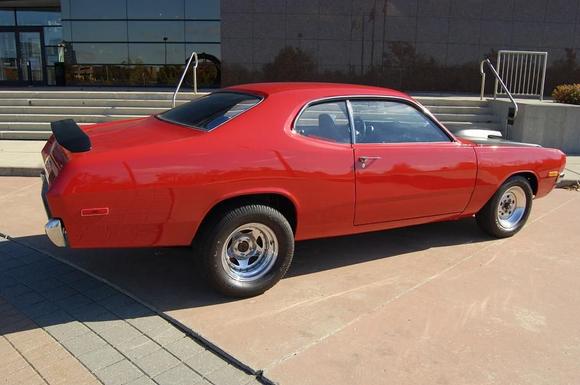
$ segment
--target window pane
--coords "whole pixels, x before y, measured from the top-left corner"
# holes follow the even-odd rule
[[[185,32],[186,40],[193,42],[220,42],[220,22],[208,21],[187,21],[185,27]]]
[[[0,32],[0,81],[14,81],[18,79],[17,54],[15,32]]]
[[[295,125],[295,131],[305,136],[341,143],[351,143],[350,127],[346,105],[344,101],[332,102],[322,103],[310,106],[303,111]]]
[[[15,25],[14,15],[14,11],[12,10],[0,10],[0,25],[5,26],[10,26]]]
[[[126,23],[121,21],[71,21],[72,41],[80,41],[78,42],[89,41],[95,42],[102,41],[109,41],[113,42],[122,41],[127,41]]]
[[[183,19],[184,11],[184,0],[128,0],[128,19]]]
[[[128,28],[129,26],[129,40],[139,42],[164,42],[163,38],[166,37],[168,42],[184,42],[184,28],[183,21],[129,21]]]
[[[52,66],[48,66],[46,67],[47,75],[47,84],[50,85],[54,85],[56,84],[55,73],[55,68]]]
[[[62,31],[62,27],[45,27],[44,30],[44,35],[45,45],[57,45],[61,43],[63,39]]]
[[[185,3],[185,17],[188,19],[220,19],[220,0],[186,0]]]
[[[57,26],[61,24],[61,19],[60,12],[44,11],[23,11],[17,10],[17,21],[19,25],[53,25]]]
[[[73,50],[72,54],[67,52],[66,56],[75,62],[70,64],[80,63],[81,64],[93,64],[102,63],[119,64],[128,62],[127,44],[123,43],[75,43],[71,45]]]
[[[186,60],[184,50],[184,44],[156,43],[129,43],[129,56],[132,64],[184,64]]]
[[[72,30],[71,25],[72,25],[70,21],[64,21],[62,22],[63,34],[63,40],[68,42],[72,41]]]
[[[61,15],[62,19],[69,19],[70,17],[70,0],[60,0],[61,11]]]
[[[260,98],[252,95],[238,93],[224,92],[218,92],[192,101],[172,109],[157,116],[163,120],[198,128],[208,131],[224,123],[255,105],[259,102]]]
[[[73,0],[69,2],[71,6],[70,13],[70,17],[73,19],[127,19],[126,4],[126,0]]]
[[[188,58],[191,53],[195,51],[199,54],[204,53],[214,56],[221,61],[221,49],[220,44],[186,44],[186,55]]]
[[[53,47],[46,46],[45,49],[47,65],[53,65],[56,61],[57,63],[59,58],[58,55],[58,47]]]
[[[404,103],[387,101],[366,101],[354,100],[351,102],[353,110],[353,116],[357,143],[395,143],[418,142],[450,142],[449,137],[434,123],[422,113],[413,107]]]

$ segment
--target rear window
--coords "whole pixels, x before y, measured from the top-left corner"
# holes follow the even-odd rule
[[[156,116],[162,120],[203,130],[208,131],[224,123],[257,104],[262,99],[254,95],[230,92],[218,92],[197,99],[174,108]]]

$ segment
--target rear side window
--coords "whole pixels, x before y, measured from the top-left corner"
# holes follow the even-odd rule
[[[337,101],[333,102],[325,102],[311,105],[304,110],[297,120],[295,125],[294,130],[300,134],[306,136],[339,143],[351,143],[351,133],[347,109],[345,101]]]
[[[197,99],[167,111],[156,116],[162,120],[203,130],[208,131],[226,122],[234,117],[256,105],[261,99],[254,95],[230,92],[217,92]]]

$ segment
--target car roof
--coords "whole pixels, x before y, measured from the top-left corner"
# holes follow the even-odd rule
[[[267,96],[276,94],[294,92],[307,92],[310,97],[323,98],[337,96],[367,95],[378,96],[389,96],[407,99],[411,99],[408,95],[402,92],[387,88],[372,86],[351,84],[312,82],[272,82],[270,83],[254,83],[238,85],[226,88],[225,90],[232,90],[259,94]]]

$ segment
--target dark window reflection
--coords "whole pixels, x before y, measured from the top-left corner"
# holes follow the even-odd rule
[[[142,64],[183,64],[185,60],[184,44],[144,43],[129,43],[129,55],[131,63]]]
[[[70,19],[127,19],[126,6],[126,0],[70,0]]]
[[[220,19],[220,0],[185,0],[185,18],[190,19]]]
[[[185,28],[186,41],[205,42],[220,42],[220,26],[221,22],[213,21],[187,21]]]
[[[164,37],[166,37],[168,42],[184,42],[184,32],[183,21],[128,21],[129,37],[129,41],[156,42],[162,42]]]
[[[105,63],[117,64],[128,63],[128,52],[126,43],[73,43],[72,46],[73,52],[68,54],[67,56],[74,56],[74,60],[78,63],[90,64]]]
[[[58,54],[58,47],[52,46],[46,46],[45,49],[46,57],[46,61],[48,65],[53,65],[54,63],[59,61]]]
[[[169,86],[174,87],[181,77],[184,67],[184,65],[82,65],[67,65],[66,69],[67,85],[109,85],[156,86]],[[198,87],[202,88],[213,87],[218,87],[220,83],[219,75],[214,66],[214,71],[206,71],[206,75],[202,77],[198,70]],[[192,88],[192,74],[189,70],[183,86],[184,90]]]
[[[5,26],[11,26],[15,25],[14,11],[12,10],[0,10],[0,25]]]
[[[205,53],[215,57],[218,59],[221,59],[221,51],[220,44],[186,44],[186,55],[189,56],[194,51],[198,53],[198,54]]]
[[[19,9],[16,13],[17,17],[17,21],[19,25],[37,25],[56,26],[61,24],[61,19],[60,12],[38,11],[20,11]]]
[[[45,27],[44,30],[44,35],[45,45],[56,45],[60,43],[63,39],[63,34],[62,27]]]
[[[127,0],[128,18],[131,19],[183,19],[184,13],[184,0]]]
[[[84,41],[93,42],[103,41],[118,42],[123,42],[127,41],[126,22],[120,21],[71,21],[71,31],[72,29],[71,40],[73,41],[86,42]]]

